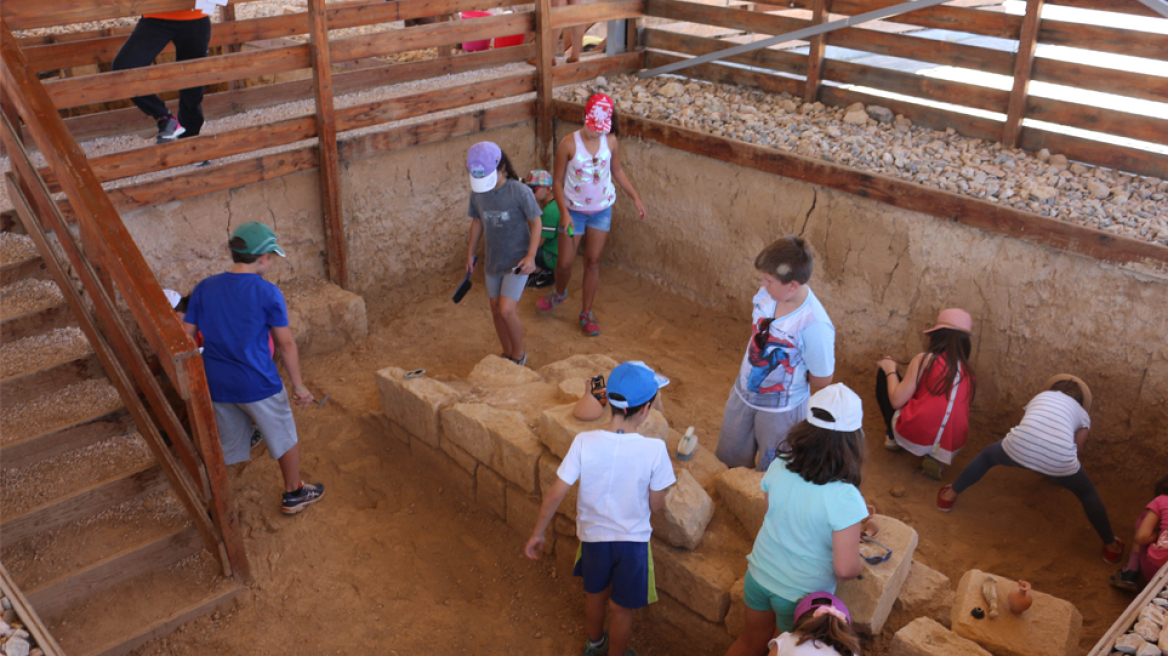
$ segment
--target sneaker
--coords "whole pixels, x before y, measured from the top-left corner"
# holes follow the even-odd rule
[[[603,656],[607,654],[609,649],[608,634],[606,631],[602,637],[601,645],[594,646],[590,640],[586,640],[583,656]]]
[[[884,442],[884,448],[889,451],[896,452],[904,449],[898,444],[890,433],[886,433],[886,438]]]
[[[1110,585],[1115,588],[1131,592],[1139,592],[1143,589],[1139,581],[1140,574],[1136,571],[1122,569],[1114,573],[1110,578]]]
[[[528,359],[528,355],[526,351],[520,359],[515,359],[508,357],[508,359],[518,365],[522,366],[526,366]]]
[[[320,500],[324,494],[324,488],[323,484],[316,484],[310,485],[306,484],[302,481],[299,489],[294,492],[283,494],[282,512],[287,515],[297,514],[305,509],[310,505]]]
[[[583,327],[584,332],[586,336],[598,336],[600,333],[600,329],[592,312],[582,312],[579,317],[580,322]]]
[[[250,448],[254,448],[261,442],[263,437],[261,432],[258,427],[253,426],[253,431],[250,440]]]
[[[953,509],[956,499],[950,501],[945,499],[942,495],[947,491],[951,491],[952,487],[947,485],[942,487],[939,491],[936,500],[936,508],[942,512],[949,513]]]
[[[563,302],[566,298],[566,291],[564,295],[557,294],[554,290],[548,294],[537,302],[537,309],[541,312],[548,312]]]
[[[534,288],[545,288],[554,285],[555,283],[554,271],[548,270],[543,270],[539,272],[531,275],[528,279],[526,286]]]
[[[1102,558],[1105,563],[1113,565],[1120,562],[1126,549],[1126,544],[1121,540],[1117,539],[1115,542],[1118,544],[1118,548],[1114,549],[1109,545],[1104,545],[1102,552]]]
[[[185,133],[185,129],[181,126],[176,118],[172,116],[168,116],[157,121],[158,129],[158,133],[156,137],[156,143],[160,144],[169,142],[174,140]]]

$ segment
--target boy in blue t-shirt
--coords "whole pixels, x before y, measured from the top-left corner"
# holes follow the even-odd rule
[[[234,265],[228,272],[215,275],[200,282],[191,293],[183,327],[192,339],[201,331],[203,338],[203,358],[226,465],[248,461],[253,423],[262,433],[271,457],[279,462],[285,485],[281,512],[295,515],[323,497],[324,484],[307,485],[300,479],[298,438],[288,396],[267,344],[271,334],[291,379],[296,403],[302,406],[313,401],[313,396],[304,385],[300,371],[298,351],[290,329],[284,297],[278,287],[262,278],[275,262],[274,255],[285,256],[272,229],[254,221],[239,226],[229,242]]]

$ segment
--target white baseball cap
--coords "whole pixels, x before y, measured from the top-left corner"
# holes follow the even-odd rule
[[[809,400],[807,420],[810,424],[818,427],[841,432],[850,432],[862,429],[863,412],[861,399],[852,390],[842,383],[837,383],[828,386],[815,393]],[[826,411],[833,418],[829,420],[815,417],[811,411],[816,408]]]

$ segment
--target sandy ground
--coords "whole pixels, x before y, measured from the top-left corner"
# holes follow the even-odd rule
[[[380,409],[373,373],[386,365],[427,369],[430,375],[464,377],[479,359],[498,350],[480,280],[462,305],[451,305],[443,279],[429,281],[423,298],[408,307],[372,308],[370,338],[335,354],[305,362],[307,382],[318,396],[331,395],[324,409],[297,410],[304,455],[304,478],[328,485],[327,498],[303,515],[285,519],[276,510],[279,476],[275,463],[263,458],[233,470],[233,481],[256,581],[226,613],[192,622],[184,631],[142,647],[137,654],[507,653],[568,654],[578,651],[584,633],[580,583],[556,578],[550,562],[532,562],[521,557],[522,538],[420,470],[401,445],[360,418],[365,411]],[[997,469],[964,495],[952,515],[942,515],[931,507],[938,484],[915,472],[915,458],[881,450],[880,418],[871,394],[870,363],[840,363],[838,376],[865,397],[870,451],[862,491],[878,511],[901,518],[920,531],[919,559],[956,580],[973,567],[1032,582],[1035,589],[1073,601],[1085,617],[1082,647],[1087,651],[1131,600],[1106,584],[1113,568],[1100,562],[1098,541],[1073,496],[1025,471]],[[617,269],[607,268],[596,308],[603,335],[584,338],[575,323],[578,283],[572,284],[569,301],[551,316],[538,316],[533,306],[538,295],[529,291],[520,304],[533,368],[579,353],[604,353],[620,359],[644,359],[674,380],[665,396],[672,426],[695,425],[705,447],[714,447],[722,408],[748,334],[743,317],[710,311]],[[1093,472],[1120,534],[1126,536],[1148,492],[1125,485],[1123,472]],[[634,645],[642,655],[688,653],[672,631],[643,622],[637,627]],[[885,653],[890,631],[868,653]],[[907,489],[902,499],[888,494],[893,485]],[[958,467],[977,454],[959,455]]]

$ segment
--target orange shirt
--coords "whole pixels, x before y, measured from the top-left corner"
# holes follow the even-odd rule
[[[201,19],[208,16],[201,11],[194,9],[186,10],[158,13],[150,14],[145,14],[143,17],[167,20],[180,20],[180,21]]]

